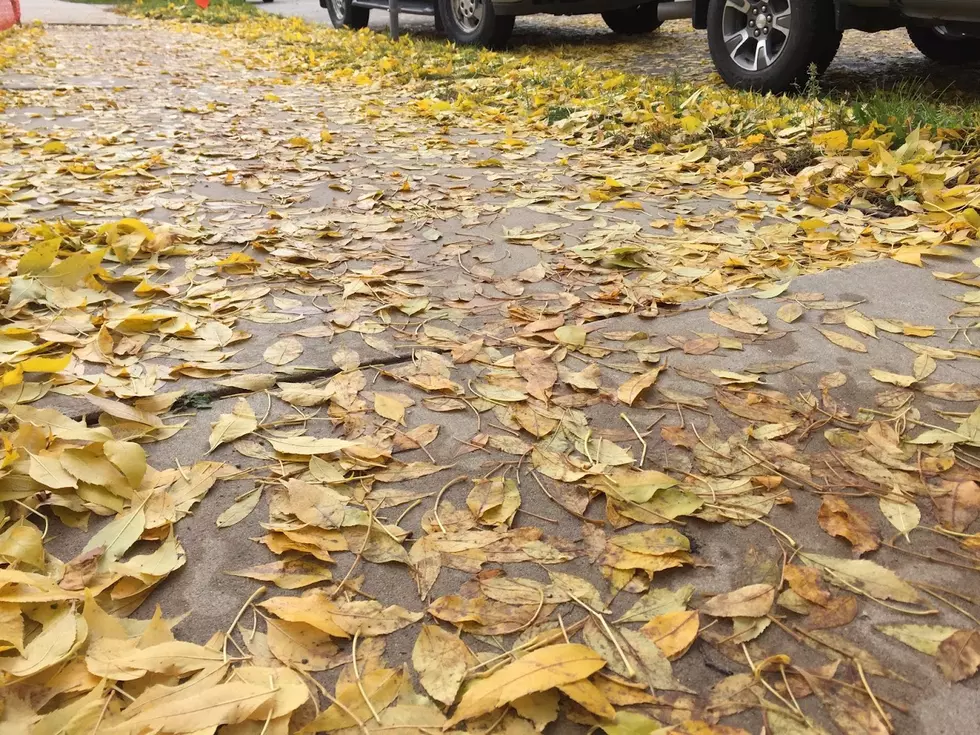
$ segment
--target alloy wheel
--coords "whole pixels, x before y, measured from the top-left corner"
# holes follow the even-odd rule
[[[781,55],[789,39],[793,0],[726,0],[723,11],[722,28],[725,46],[732,60],[741,68],[747,71],[758,72],[770,67]]]
[[[484,13],[484,0],[452,0],[452,7],[454,18],[458,26],[464,31],[468,33],[476,31],[482,21]]]

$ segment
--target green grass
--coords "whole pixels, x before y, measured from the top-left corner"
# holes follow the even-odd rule
[[[212,0],[206,10],[200,8],[191,0],[117,0],[116,4],[122,12],[143,17],[163,19],[179,19],[211,24],[223,24],[236,22],[248,18],[257,12],[255,6],[243,0]],[[105,0],[79,0],[83,2],[101,2]]]
[[[68,2],[83,4],[110,5],[119,4],[120,0],[68,0]]]
[[[946,90],[936,93],[928,91],[922,83],[904,83],[892,89],[876,89],[859,93],[849,101],[855,121],[864,127],[876,122],[885,132],[893,133],[896,143],[904,142],[909,133],[918,128],[933,132],[940,130],[957,132],[959,136],[952,136],[947,132],[946,138],[956,147],[977,147],[980,143],[980,102],[973,100],[959,100]]]

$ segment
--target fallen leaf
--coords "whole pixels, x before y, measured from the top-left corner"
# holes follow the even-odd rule
[[[974,630],[961,630],[952,634],[940,643],[936,654],[937,662],[941,672],[949,681],[958,682],[973,677],[980,668],[980,631]]]
[[[419,678],[419,682],[429,695],[443,704],[450,705],[454,702],[458,691],[466,675],[468,666],[475,659],[460,638],[445,631],[437,625],[423,625],[412,652],[412,661]]]
[[[449,728],[459,722],[485,714],[507,704],[520,697],[584,679],[605,666],[605,660],[597,653],[584,645],[567,643],[548,646],[538,649],[504,666],[485,679],[480,680],[466,690],[452,718],[445,725]]]
[[[845,349],[856,352],[863,353],[867,353],[867,348],[862,342],[847,335],[827,329],[817,328],[817,330],[827,339],[834,344]]]
[[[212,425],[212,429],[209,439],[209,454],[222,444],[233,441],[254,432],[259,426],[253,410],[245,398],[238,398],[231,414],[225,414],[220,416],[217,422]]]
[[[716,617],[761,617],[769,613],[775,598],[775,590],[771,584],[754,584],[734,590],[730,592],[712,597],[701,606],[701,612]]]
[[[833,495],[825,495],[818,513],[818,521],[820,525],[829,535],[843,537],[847,539],[851,544],[855,553],[859,555],[878,548],[880,544],[880,538],[876,530],[871,526],[871,522],[868,516],[862,512],[854,508],[841,497]]]
[[[617,392],[617,400],[631,407],[634,402],[642,393],[646,389],[653,385],[664,368],[662,366],[653,369],[629,379],[620,386]]]
[[[301,342],[294,338],[286,338],[282,339],[278,339],[267,347],[263,354],[263,359],[268,363],[273,365],[280,366],[290,363],[302,355],[303,351],[303,346]]]

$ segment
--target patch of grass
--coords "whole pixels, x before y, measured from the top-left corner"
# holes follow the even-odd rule
[[[564,106],[556,106],[549,109],[546,118],[549,124],[553,124],[560,121],[569,118],[573,111],[569,108]]]
[[[250,18],[257,13],[256,8],[244,0],[211,0],[208,8],[202,9],[192,0],[118,0],[117,6],[124,14],[155,19],[172,19],[218,25],[233,23]],[[98,2],[101,0],[81,0],[85,2]]]
[[[955,98],[940,99],[925,89],[921,83],[904,83],[892,89],[879,89],[861,93],[851,102],[855,122],[862,126],[877,124],[882,131],[893,134],[896,143],[901,144],[912,131],[920,128],[930,133],[942,132],[951,145],[958,147],[974,147],[980,143],[980,103],[973,101],[958,103]]]
[[[119,4],[120,0],[66,0],[69,2],[84,4],[107,5],[112,5]]]

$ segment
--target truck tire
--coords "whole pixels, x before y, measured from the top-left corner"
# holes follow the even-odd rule
[[[920,26],[908,26],[907,31],[911,41],[921,53],[929,59],[945,65],[957,65],[980,61],[980,39],[959,34],[948,31],[945,26],[928,27]]]
[[[370,9],[352,6],[351,0],[320,0],[321,7],[326,7],[332,24],[336,28],[360,29],[368,26]]]
[[[601,13],[601,17],[610,29],[617,34],[630,35],[638,35],[653,32],[662,24],[657,15],[657,2],[649,2],[633,7],[615,10]]]
[[[492,0],[438,0],[438,12],[441,17],[446,35],[450,40],[460,45],[475,45],[496,49],[504,47],[511,36],[516,18],[511,15],[497,15],[494,9]]]
[[[780,93],[805,87],[812,64],[820,75],[824,72],[835,56],[843,34],[836,28],[833,3],[829,0],[710,0],[707,25],[709,49],[717,71],[730,86],[764,92]]]

